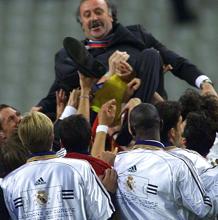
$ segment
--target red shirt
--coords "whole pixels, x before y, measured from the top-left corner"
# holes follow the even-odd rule
[[[102,160],[101,160],[90,155],[77,153],[75,152],[71,152],[73,153],[68,153],[64,156],[67,158],[81,159],[86,160],[89,162],[95,171],[97,175],[97,176],[104,175],[105,170],[109,168],[111,169],[112,167],[107,163]]]

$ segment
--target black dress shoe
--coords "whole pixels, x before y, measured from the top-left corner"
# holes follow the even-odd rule
[[[101,63],[95,59],[93,57],[88,51],[85,47],[81,42],[74,38],[68,37],[66,37],[63,42],[63,45],[66,51],[70,58],[74,61],[78,68],[79,72],[88,77],[101,78],[107,71],[106,67]]]

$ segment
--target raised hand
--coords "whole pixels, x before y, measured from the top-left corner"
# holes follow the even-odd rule
[[[79,104],[79,99],[80,93],[81,93],[79,89],[74,89],[74,91],[73,89],[71,93],[70,91],[70,94],[67,105],[70,106],[72,106],[77,109]]]
[[[58,90],[60,91],[56,91],[56,118],[58,119],[61,115],[64,110],[64,109],[66,105],[66,100],[67,102],[65,92],[63,89]]]
[[[107,190],[108,191],[112,193],[115,193],[117,188],[117,174],[115,170],[113,169],[106,169],[105,172],[104,176],[99,176],[100,179],[102,183]]]
[[[127,84],[127,88],[124,95],[123,100],[122,102],[124,103],[128,102],[128,100],[132,97],[136,90],[140,87],[141,83],[141,80],[139,78],[135,78],[133,79]]]
[[[98,116],[99,124],[104,125],[111,126],[113,123],[116,113],[116,101],[117,100],[114,99],[110,100],[103,104],[98,114]]]

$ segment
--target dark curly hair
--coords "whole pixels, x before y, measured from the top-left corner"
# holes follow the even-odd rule
[[[214,122],[217,126],[216,127],[216,131],[218,131],[218,97],[214,95],[204,95],[206,96],[202,96],[202,109],[208,117],[212,118]]]
[[[62,120],[60,124],[59,131],[61,141],[68,153],[69,152],[74,152],[81,153],[86,152],[89,150],[89,146],[91,139],[91,126],[87,120],[81,115],[79,115],[75,114],[77,115],[72,115]]]
[[[159,113],[161,119],[163,123],[163,125],[161,129],[161,142],[166,143],[168,143],[168,132],[169,132],[171,128],[176,128],[177,124],[179,121],[181,114],[181,106],[179,102],[175,101],[163,101],[165,102],[160,102],[155,105]]]
[[[185,120],[188,114],[188,113],[193,112],[200,111],[202,103],[202,101],[201,97],[199,93],[193,89],[187,89],[183,95],[179,98],[179,101],[182,107],[182,110],[181,115],[182,113],[183,120]]]
[[[201,154],[201,155],[205,157],[208,153],[214,142],[216,136],[216,132],[215,125],[212,119],[205,114],[205,112],[201,111],[199,112],[192,112],[187,115],[186,122],[186,126],[185,126],[183,135],[186,139],[186,145],[188,149],[194,150]]]

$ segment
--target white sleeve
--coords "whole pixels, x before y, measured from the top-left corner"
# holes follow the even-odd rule
[[[77,109],[72,106],[66,106],[64,110],[59,119],[63,120],[65,118],[71,115],[76,114],[77,110]]]
[[[195,83],[196,87],[199,88],[200,88],[201,83],[205,80],[208,79],[210,79],[205,75],[200,75],[200,76],[196,78]]]
[[[87,162],[87,169],[83,171],[83,176],[85,191],[85,202],[87,217],[89,219],[99,219],[104,220],[109,219],[115,210],[113,204],[112,204],[110,196],[104,187],[95,173],[95,172]]]
[[[181,205],[185,207],[189,210],[194,213],[199,217],[202,218],[206,216],[211,216],[213,211],[212,205],[211,201],[209,197],[206,193],[203,185],[195,169],[188,159],[187,158],[179,157],[180,158],[177,158],[182,160],[177,166],[178,169],[176,173],[178,175],[177,178],[178,180],[175,186],[179,189],[174,191],[177,192],[176,199],[177,201],[181,201],[182,203]],[[177,194],[179,193],[180,195]]]
[[[13,181],[14,180],[5,181],[3,180],[2,184],[2,188],[4,196],[5,205],[6,205],[8,211],[11,218],[12,219],[14,220],[18,218],[17,214],[16,216],[13,200],[10,198],[12,198],[12,194],[11,193],[8,189],[8,184],[12,183]]]
[[[214,212],[217,217],[218,213],[218,180],[218,167],[216,166],[212,167],[214,168],[209,169],[204,173],[201,176],[201,178],[204,184],[205,188],[211,199],[214,207]]]

